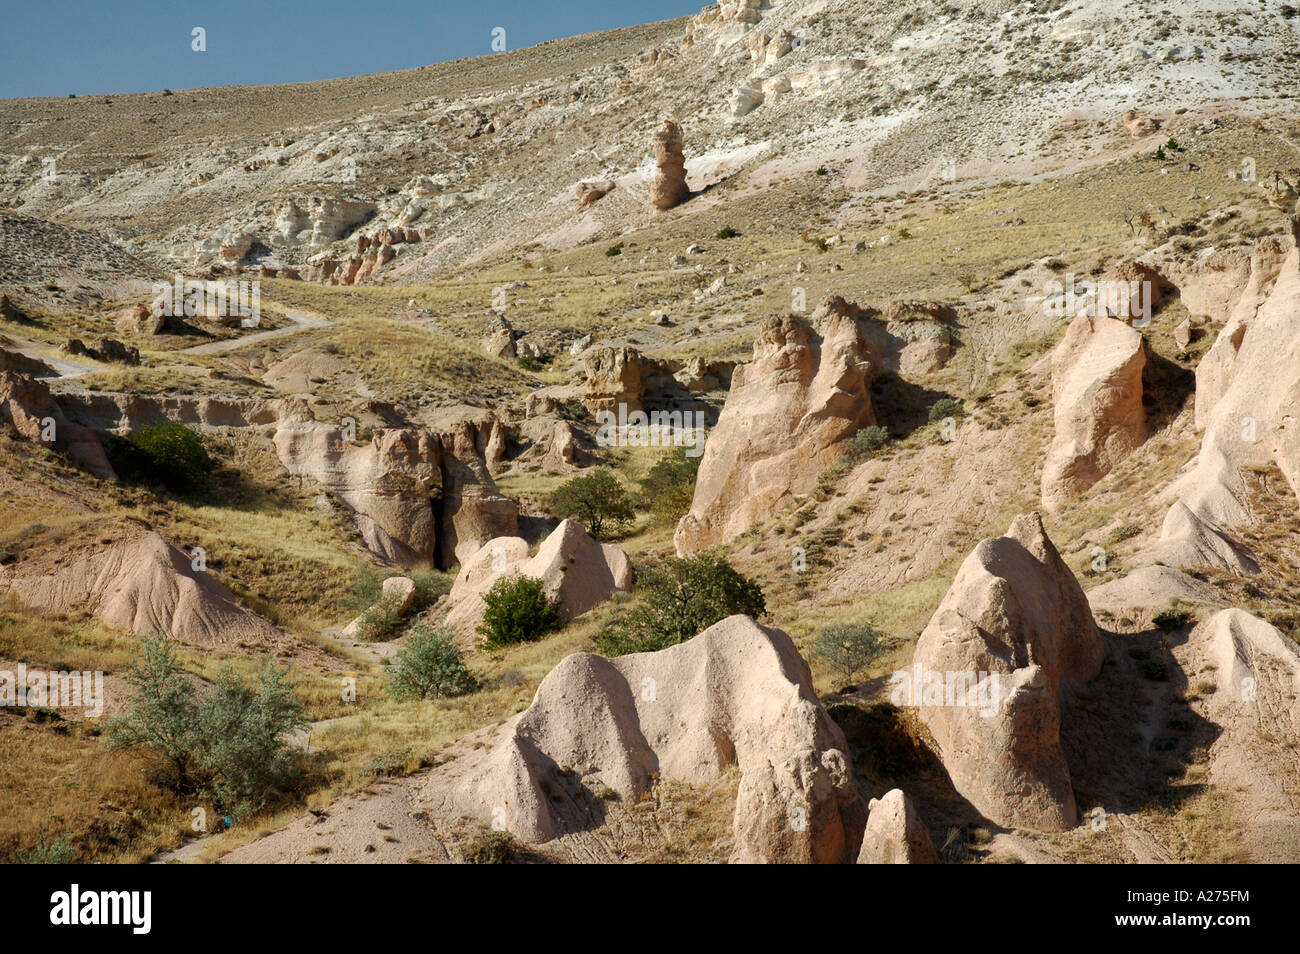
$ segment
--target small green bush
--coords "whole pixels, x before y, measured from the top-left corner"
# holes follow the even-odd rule
[[[129,438],[130,442],[143,456],[152,475],[160,479],[168,486],[177,489],[190,488],[200,483],[211,471],[213,466],[200,435],[180,423],[168,421],[146,426]]]
[[[740,232],[732,226],[725,226],[716,233],[716,238],[720,240],[724,240],[740,236]]]
[[[889,642],[871,623],[840,623],[826,626],[820,630],[813,645],[813,653],[847,682],[852,682],[886,651]]]
[[[766,613],[765,601],[760,584],[739,574],[722,556],[704,554],[691,558],[670,558],[644,572],[637,586],[638,600],[623,617],[593,639],[596,650],[607,656],[657,650],[686,641],[720,620],[735,614],[745,614],[757,619]]]
[[[510,832],[489,830],[478,834],[469,842],[465,849],[466,860],[472,864],[509,864],[518,861],[523,855],[523,849]]]
[[[432,697],[445,698],[468,694],[478,688],[478,682],[465,665],[462,653],[455,641],[455,634],[448,628],[417,625],[407,637],[406,644],[389,666],[388,692],[396,699],[422,699]]]
[[[872,456],[876,452],[885,446],[889,441],[888,431],[882,426],[869,426],[859,430],[851,440],[851,448],[853,456],[860,459]]]
[[[536,641],[562,625],[559,613],[559,604],[545,596],[543,580],[516,573],[498,579],[483,598],[486,604],[483,621],[477,628],[478,632],[486,636],[490,646],[501,646]]]
[[[929,423],[936,423],[950,417],[955,418],[963,414],[964,407],[961,401],[953,398],[941,398],[932,405],[929,412]]]
[[[28,851],[17,852],[14,857],[15,862],[19,864],[47,864],[58,865],[71,864],[75,856],[75,851],[69,842],[69,836],[65,833],[53,841],[47,841],[46,836],[41,836],[36,847]]]
[[[620,242],[606,249],[605,254],[608,257],[614,257],[619,256],[622,254],[625,244]]]
[[[396,601],[386,598],[382,598],[361,614],[357,629],[357,639],[363,642],[386,642],[396,637],[401,627],[401,621]]]

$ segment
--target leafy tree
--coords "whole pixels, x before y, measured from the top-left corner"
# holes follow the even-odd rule
[[[601,468],[588,475],[576,477],[564,483],[551,494],[550,509],[555,516],[562,518],[574,517],[580,520],[594,539],[603,540],[624,531],[635,517],[635,511],[630,497],[624,486],[608,468]]]
[[[638,584],[638,601],[623,617],[594,640],[597,650],[608,656],[660,649],[686,641],[720,620],[735,614],[744,614],[757,618],[765,614],[766,608],[760,584],[739,574],[722,556],[704,554],[690,558],[670,558],[646,571]]]
[[[544,583],[541,579],[524,576],[516,572],[498,579],[484,596],[486,606],[483,621],[477,628],[478,632],[486,636],[490,646],[501,646],[536,641],[562,625],[559,613],[559,603],[548,598],[544,591]]]
[[[689,510],[694,494],[694,488],[701,460],[701,456],[691,457],[681,453],[661,458],[640,482],[640,488],[646,507],[655,518],[667,522],[676,522]]]
[[[127,675],[136,692],[127,711],[109,723],[108,742],[109,750],[142,749],[156,753],[167,773],[163,783],[179,793],[210,796],[220,809],[240,814],[261,808],[270,790],[291,778],[294,755],[284,736],[306,725],[301,702],[287,684],[287,670],[271,665],[264,666],[250,687],[230,668],[218,674],[211,692],[200,700],[194,683],[184,674],[172,643],[160,634],[142,639],[141,652]]]
[[[108,744],[110,750],[144,747],[155,752],[170,773],[169,786],[183,794],[194,791],[195,760],[198,743],[198,709],[193,685],[181,669],[173,644],[160,634],[142,637],[140,651],[127,673],[127,680],[135,690],[129,710],[109,723]]]
[[[302,704],[289,686],[287,669],[267,664],[258,671],[255,684],[247,685],[231,668],[224,669],[218,674],[212,693],[200,706],[198,719],[200,746],[198,759],[201,769],[207,774],[209,791],[218,807],[240,816],[263,807],[270,791],[293,776],[294,754],[283,739],[287,734],[306,726]]]
[[[143,455],[148,469],[168,486],[175,489],[186,489],[200,483],[212,469],[212,462],[207,453],[201,436],[189,428],[177,422],[168,421],[146,426],[130,437],[130,443]]]
[[[395,699],[403,699],[458,696],[474,691],[479,684],[464,664],[463,656],[455,641],[454,633],[445,627],[433,628],[419,624],[408,635],[405,646],[390,665],[388,691]]]
[[[828,625],[820,630],[814,644],[813,652],[825,663],[844,678],[845,682],[852,682],[886,651],[889,642],[871,623],[841,623]]]

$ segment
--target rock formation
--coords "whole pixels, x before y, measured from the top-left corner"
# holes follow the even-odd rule
[[[357,525],[368,548],[383,559],[408,564],[432,561],[445,568],[468,558],[489,539],[517,529],[517,506],[498,492],[484,457],[494,429],[466,420],[448,423],[442,433],[419,427],[377,430],[368,446],[350,444],[341,428],[315,421],[305,407],[297,404],[281,421],[273,438],[281,461],[291,474],[309,479],[333,493],[356,514]]]
[[[394,576],[383,580],[379,602],[353,620],[341,631],[341,635],[348,638],[357,638],[367,613],[381,606],[389,610],[400,618],[406,615],[412,608],[416,595],[416,586],[412,578],[401,576]]]
[[[1205,432],[1195,468],[1179,480],[1174,489],[1184,504],[1199,518],[1226,531],[1251,519],[1241,472],[1245,467],[1276,465],[1300,498],[1300,439],[1296,423],[1300,418],[1300,387],[1294,370],[1300,366],[1300,328],[1294,318],[1300,307],[1300,257],[1294,237],[1300,223],[1293,217],[1287,252],[1277,268],[1275,280],[1268,282],[1278,251],[1276,241],[1264,241],[1253,257],[1251,282],[1198,368],[1196,419]]]
[[[10,592],[22,602],[46,613],[92,613],[110,627],[140,635],[163,633],[188,644],[208,648],[250,648],[265,652],[280,649],[289,642],[289,637],[267,621],[239,605],[232,594],[206,572],[192,568],[192,559],[151,531],[37,575],[22,565],[0,569],[0,593]]]
[[[1239,811],[1250,820],[1242,832],[1241,843],[1250,861],[1277,863],[1291,860],[1300,846],[1300,802],[1294,788],[1295,753],[1300,747],[1300,711],[1294,702],[1300,693],[1300,651],[1294,641],[1267,622],[1240,609],[1224,609],[1200,623],[1187,638],[1191,656],[1188,666],[1212,676],[1216,690],[1205,695],[1207,718],[1218,728],[1208,754],[1208,781],[1239,798]]]
[[[597,201],[612,192],[616,187],[616,183],[612,180],[598,180],[600,181],[584,182],[580,183],[577,188],[578,208],[582,210],[590,207]]]
[[[1052,355],[1052,375],[1055,410],[1055,436],[1044,463],[1041,483],[1043,507],[1052,513],[1101,479],[1142,443],[1146,435],[1142,377],[1147,359],[1142,335],[1118,319],[1081,314],[1073,320]]]
[[[0,371],[0,421],[8,421],[24,439],[50,446],[67,455],[79,466],[99,477],[116,478],[115,472],[105,455],[100,439],[94,431],[69,421],[45,385],[28,377],[8,371]]]
[[[1083,592],[1044,531],[1038,513],[1017,517],[1004,537],[983,540],[967,558],[917,643],[909,689],[957,791],[995,824],[1060,831],[1076,824],[1077,812],[1067,763],[1060,744],[1060,704],[1072,687],[1093,678],[1100,669],[1105,649]],[[971,688],[983,678],[989,687],[983,694]]]
[[[902,790],[896,788],[869,802],[869,812],[857,863],[862,864],[939,864],[939,858],[925,826],[911,801]]]
[[[812,490],[820,474],[835,464],[858,429],[876,423],[868,386],[877,371],[856,319],[832,314],[818,336],[803,317],[791,316],[769,318],[761,325],[751,362],[734,369],[729,396],[704,451],[691,508],[678,527],[674,539],[678,555],[690,554],[733,539],[762,520],[770,518],[785,501]]]
[[[523,841],[542,842],[600,824],[596,792],[607,789],[633,805],[652,788],[655,776],[703,785],[733,765],[741,776],[734,818],[736,862],[843,863],[853,857],[863,825],[862,810],[843,735],[813,694],[810,672],[786,634],[733,615],[687,642],[664,650],[609,659],[583,652],[566,657],[542,682],[530,707],[494,732],[488,750],[472,753],[433,772],[422,792],[430,805],[457,810],[488,825],[495,818]]]
[[[562,522],[541,544],[536,555],[529,559],[527,542],[517,537],[501,537],[489,540],[471,557],[464,561],[449,595],[447,623],[467,640],[478,641],[481,637],[476,631],[485,610],[484,595],[498,579],[515,574],[543,580],[548,599],[559,601],[561,617],[567,620],[577,618],[611,597],[617,591],[630,591],[634,578],[631,562],[618,546],[599,543],[590,537],[578,522],[570,519]]]
[[[655,135],[654,146],[654,158],[658,171],[651,187],[651,203],[656,210],[664,211],[679,205],[690,197],[691,191],[686,180],[686,171],[683,150],[683,132],[680,124],[666,119]]]

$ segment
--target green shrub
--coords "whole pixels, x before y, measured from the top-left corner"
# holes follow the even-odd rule
[[[728,225],[719,230],[716,234],[716,238],[720,240],[724,240],[740,236],[741,233],[733,227]]]
[[[45,836],[41,836],[37,846],[29,851],[20,851],[15,854],[14,859],[17,864],[47,864],[58,865],[71,864],[75,856],[75,851],[69,842],[69,837],[65,832],[52,842],[48,841]]]
[[[516,362],[521,369],[531,372],[538,372],[544,369],[545,364],[537,358],[530,355],[521,355],[516,358]]]
[[[961,416],[965,410],[961,401],[953,398],[941,398],[932,405],[929,412],[929,423],[939,422],[947,418],[955,418]]]
[[[884,447],[889,441],[888,431],[884,427],[878,426],[869,426],[859,430],[851,440],[851,449],[854,457],[860,459],[872,456],[877,451]]]
[[[498,579],[483,598],[486,604],[483,621],[477,628],[478,632],[486,636],[490,646],[502,646],[535,641],[560,627],[559,604],[545,596],[543,580],[516,573]]]
[[[387,598],[382,598],[361,614],[357,629],[357,639],[364,642],[385,642],[395,638],[402,626],[397,601]]]
[[[760,584],[741,575],[722,556],[703,554],[692,558],[670,558],[644,572],[637,586],[638,600],[624,616],[594,639],[596,649],[608,657],[632,652],[653,651],[686,641],[720,620],[735,614],[745,614],[757,619],[767,612]]]
[[[551,494],[549,507],[553,515],[562,519],[572,517],[581,521],[591,536],[598,540],[608,539],[626,530],[636,514],[631,499],[623,485],[608,468],[600,468],[588,475],[576,477],[564,483]]]
[[[886,651],[889,642],[871,623],[839,623],[822,627],[814,643],[813,653],[847,682],[852,682]]]
[[[606,249],[605,254],[608,257],[612,257],[621,256],[625,244],[620,242]]]
[[[639,484],[645,507],[658,522],[675,524],[690,508],[693,498],[695,485],[701,460],[700,456],[691,457],[683,453],[675,453],[658,460]]]
[[[465,849],[466,861],[472,864],[507,864],[517,862],[523,855],[523,849],[510,832],[489,830],[478,834],[468,843]]]
[[[194,682],[184,674],[172,644],[162,635],[143,637],[140,650],[126,677],[136,691],[127,710],[109,722],[107,742],[110,750],[138,749],[153,753],[159,761],[159,781],[180,794],[209,796],[220,810],[239,816],[260,808],[274,789],[292,781],[296,760],[284,736],[306,726],[302,705],[287,683],[287,671],[268,663],[259,670],[255,685],[247,686],[232,669],[222,669],[209,692],[200,701]]]
[[[437,697],[444,698],[462,695],[472,692],[478,687],[478,682],[465,666],[462,653],[455,641],[455,634],[448,628],[417,625],[407,637],[406,644],[389,666],[388,692],[396,699],[405,699]]]
[[[217,676],[212,692],[198,707],[198,765],[207,777],[208,789],[217,807],[239,818],[263,807],[271,791],[292,779],[296,768],[295,752],[286,744],[285,735],[306,726],[302,703],[290,689],[287,670],[269,663],[259,668],[254,685],[248,685],[231,669],[223,669]]]
[[[199,484],[210,472],[213,466],[200,435],[180,423],[169,421],[146,426],[130,437],[130,443],[142,454],[150,473],[172,488],[185,489]]]

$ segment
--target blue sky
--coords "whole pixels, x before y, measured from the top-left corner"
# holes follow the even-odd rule
[[[493,28],[504,27],[507,48],[516,49],[548,40],[698,12],[709,0],[379,0],[373,4],[358,0],[133,0],[4,0],[0,10],[0,98],[102,94],[225,85],[279,84],[409,68],[463,57],[490,54]],[[192,51],[192,29],[206,30],[206,52]]]

